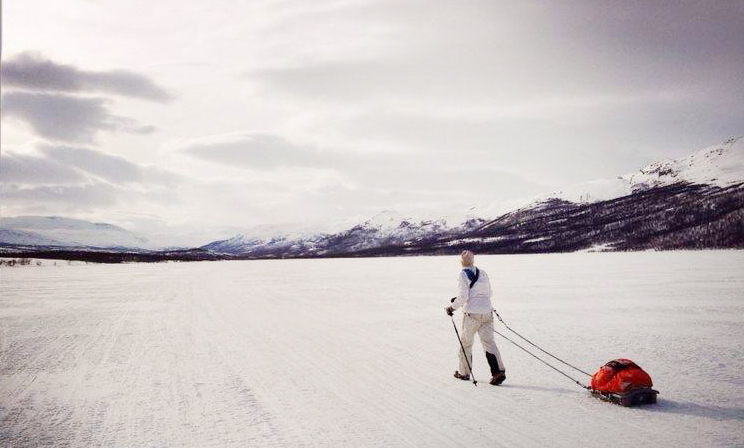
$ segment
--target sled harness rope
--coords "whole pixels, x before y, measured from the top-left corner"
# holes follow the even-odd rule
[[[520,338],[539,350],[544,353],[558,361],[586,375],[591,377],[592,375],[587,372],[572,365],[568,363],[548,352],[541,348],[524,337],[509,327],[503,320],[495,309],[493,311],[496,316],[501,323],[510,331],[515,334]]]
[[[516,342],[505,335],[494,329],[494,332],[528,354],[549,367],[572,381],[584,389],[591,390],[591,387],[583,384],[578,380],[565,373],[531,352]],[[541,348],[510,328],[503,320],[495,309],[493,311],[501,323],[510,331],[531,345],[549,356],[566,365],[588,376],[592,376],[592,375],[560,359]]]

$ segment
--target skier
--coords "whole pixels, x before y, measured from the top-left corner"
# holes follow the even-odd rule
[[[493,308],[491,302],[492,291],[488,275],[482,270],[474,266],[474,253],[468,250],[461,252],[460,260],[463,268],[458,279],[458,296],[452,299],[452,304],[446,308],[447,315],[452,316],[454,311],[464,305],[464,312],[462,328],[462,349],[459,353],[459,370],[455,372],[454,377],[463,380],[470,380],[469,361],[472,366],[472,348],[475,333],[478,333],[481,344],[485,350],[492,377],[489,384],[500,385],[506,378],[504,365],[494,339],[493,316]],[[463,352],[467,353],[467,361]]]

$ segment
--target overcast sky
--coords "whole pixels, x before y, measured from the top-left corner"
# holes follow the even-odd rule
[[[74,1],[5,0],[3,13],[1,215],[57,215],[114,223],[148,234],[192,232],[264,224],[363,219],[388,208],[416,216],[449,213],[473,205],[533,196],[572,183],[629,173],[657,159],[680,157],[744,132],[744,1],[678,1],[359,1]]]

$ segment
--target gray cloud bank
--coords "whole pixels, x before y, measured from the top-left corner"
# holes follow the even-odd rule
[[[56,93],[35,93],[18,91],[3,93],[3,115],[19,119],[29,124],[36,134],[47,139],[75,142],[91,142],[99,131],[119,131],[137,134],[145,134],[153,132],[156,128],[149,125],[142,125],[133,119],[112,114],[107,107],[109,101],[102,98],[79,97]]]
[[[134,200],[146,200],[154,203],[171,204],[178,201],[176,187],[186,180],[183,176],[156,166],[137,164],[123,157],[111,155],[93,149],[60,145],[40,145],[32,152],[5,151],[0,162],[0,187],[6,206],[31,211],[59,213],[64,212],[88,211],[98,208],[104,208]]]
[[[4,199],[11,203],[29,203],[34,204],[29,209],[47,213],[52,210],[57,210],[65,212],[88,212],[97,208],[115,206],[119,201],[119,195],[116,188],[110,185],[101,183],[93,183],[82,185],[48,186],[47,185],[26,187],[13,184],[3,186],[2,191]]]
[[[576,178],[589,168],[603,175],[621,172],[662,156],[676,156],[739,133],[744,125],[744,39],[744,2],[723,0],[718,2],[683,1],[615,2],[608,1],[540,2],[446,1],[376,2],[345,10],[344,23],[355,23],[343,42],[354,42],[383,29],[375,50],[290,58],[263,67],[254,65],[243,73],[243,79],[261,88],[266,97],[302,105],[309,115],[316,114],[318,126],[330,124],[350,142],[363,140],[430,152],[471,153],[481,162],[549,172],[561,167],[560,182]],[[323,32],[341,23],[336,17],[325,17]],[[276,30],[291,34],[289,26]]]
[[[70,65],[59,64],[34,53],[22,53],[2,63],[3,88],[11,90],[3,92],[3,116],[15,118],[28,124],[38,136],[52,140],[76,143],[88,143],[93,141],[99,132],[122,132],[134,134],[149,134],[158,129],[152,125],[143,124],[132,118],[116,114],[111,111],[114,101],[111,97],[87,96],[91,92],[135,98],[163,103],[172,99],[172,95],[144,75],[122,70],[102,71],[85,71]]]
[[[0,173],[3,183],[14,183],[26,185],[51,185],[77,183],[84,183],[91,179],[119,185],[145,184],[150,185],[172,186],[184,180],[183,176],[157,166],[137,164],[123,157],[109,154],[89,148],[43,144],[37,146],[33,153],[6,151],[0,161]]]
[[[604,1],[548,2],[495,2],[486,0],[468,2],[438,1],[414,1],[402,6],[397,2],[376,2],[349,13],[348,20],[358,23],[357,31],[348,37],[350,41],[385,24],[387,40],[383,51],[351,56],[295,59],[268,68],[248,70],[245,75],[281,92],[322,101],[355,102],[372,98],[404,100],[437,99],[441,107],[494,105],[562,95],[578,96],[582,98],[612,95],[637,95],[652,92],[690,90],[729,97],[744,90],[731,74],[740,72],[744,59],[743,32],[744,3],[739,1],[621,2]]]
[[[52,184],[60,185],[85,182],[85,177],[81,172],[63,163],[40,155],[20,154],[9,151],[5,151],[0,160],[0,180],[3,184],[12,183],[19,184],[23,183],[30,184]]]
[[[312,167],[325,167],[332,159],[313,147],[295,144],[280,136],[266,133],[236,132],[225,134],[205,137],[184,142],[175,149],[181,153],[201,160],[246,168],[263,170],[289,166]]]
[[[124,70],[98,71],[90,71],[82,70],[72,65],[59,64],[34,53],[22,53],[3,63],[2,72],[3,81],[6,86],[15,87],[32,90],[53,91],[72,93],[89,92],[100,92],[160,102],[165,102],[172,99],[171,94],[144,75]]]

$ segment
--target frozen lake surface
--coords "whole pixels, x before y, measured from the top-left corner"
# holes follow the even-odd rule
[[[478,341],[474,347],[474,370],[480,386],[452,379],[458,346],[451,323],[443,309],[454,294],[459,267],[456,257],[211,262],[111,265],[32,266],[0,269],[0,446],[7,447],[312,447],[316,446],[621,447],[741,447],[744,439],[744,251],[596,253],[477,257],[477,264],[490,274],[495,292],[494,304],[511,327],[591,373],[611,358],[630,357],[648,371],[660,393],[658,405],[627,409],[601,402],[497,336],[507,370],[507,381],[501,388],[488,385],[487,365]]]

